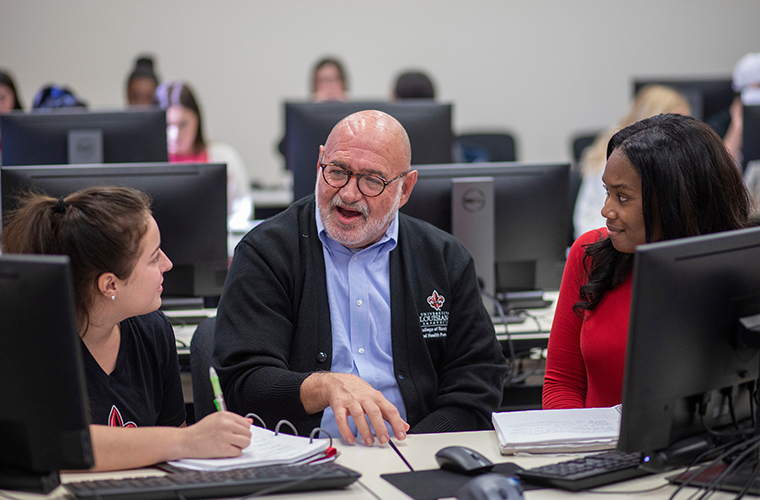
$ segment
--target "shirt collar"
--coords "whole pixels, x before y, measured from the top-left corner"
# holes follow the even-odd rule
[[[397,246],[399,224],[398,223],[399,215],[397,211],[391,223],[379,241],[368,247],[360,250],[349,249],[333,239],[329,236],[324,228],[320,215],[319,208],[315,206],[315,216],[318,235],[323,245],[332,256],[334,250],[343,249],[354,253],[358,253],[372,249],[377,249],[380,256],[383,253],[392,251]]]

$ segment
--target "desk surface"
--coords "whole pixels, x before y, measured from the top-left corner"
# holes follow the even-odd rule
[[[341,451],[337,462],[362,473],[362,478],[347,489],[284,495],[269,497],[278,500],[289,500],[297,498],[318,499],[410,499],[405,494],[380,477],[381,474],[407,472],[408,468],[388,445],[380,446],[346,445],[336,441],[335,446]],[[438,468],[433,455],[440,448],[451,445],[464,445],[476,450],[495,462],[515,462],[521,466],[528,468],[568,459],[568,456],[525,456],[513,457],[500,455],[494,431],[479,431],[439,434],[411,435],[405,441],[397,442],[397,446],[415,470],[422,470]],[[669,472],[598,488],[592,498],[618,498],[622,496],[653,499],[667,499],[676,489],[666,483],[665,478]],[[144,469],[136,471],[123,471],[111,473],[67,473],[62,476],[63,482],[96,479],[133,477],[141,475],[155,475],[163,473],[152,469]],[[527,500],[576,498],[584,493],[572,493],[559,490],[543,489],[524,492]],[[11,492],[12,498],[65,498],[66,490],[60,486],[47,497]],[[714,498],[730,498],[734,496],[718,492]],[[686,498],[695,490],[691,489],[678,498]],[[638,492],[664,486],[654,491]]]

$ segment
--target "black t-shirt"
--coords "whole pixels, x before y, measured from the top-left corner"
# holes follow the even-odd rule
[[[180,426],[186,419],[175,340],[170,323],[161,312],[157,311],[146,315],[129,318],[121,322],[121,341],[115,368],[110,375],[105,373],[82,342],[82,347],[92,423],[102,425],[132,427],[157,426]]]

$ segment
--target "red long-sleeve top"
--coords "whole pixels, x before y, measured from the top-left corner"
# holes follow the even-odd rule
[[[571,247],[564,272],[548,345],[548,351],[543,391],[543,409],[595,407],[607,407],[619,404],[621,400],[631,296],[632,276],[628,277],[621,285],[607,292],[595,309],[579,315],[571,308],[579,299],[579,288],[587,280],[583,266],[584,246],[606,236],[606,228],[590,231],[580,236]]]

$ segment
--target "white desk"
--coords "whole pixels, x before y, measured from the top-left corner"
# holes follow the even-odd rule
[[[272,496],[273,500],[310,499],[410,499],[405,494],[380,477],[381,474],[407,472],[408,468],[388,445],[382,446],[346,445],[336,441],[335,445],[341,452],[337,462],[362,473],[362,478],[345,490],[336,490]],[[464,445],[476,450],[495,462],[515,462],[524,467],[529,468],[568,459],[568,457],[547,456],[517,457],[503,456],[499,454],[496,437],[494,431],[480,431],[439,434],[411,435],[404,442],[397,442],[397,446],[415,470],[424,470],[438,468],[433,455],[440,448],[451,445]],[[654,499],[667,499],[676,488],[666,484],[665,477],[671,473],[664,473],[597,488],[594,499],[624,497]],[[63,482],[94,479],[133,477],[143,475],[159,475],[163,473],[152,469],[144,469],[136,471],[123,471],[111,473],[67,473],[62,476]],[[524,497],[528,500],[576,499],[585,494],[550,489],[526,491]],[[65,498],[65,488],[59,487],[47,497],[13,492],[9,492],[13,497],[22,499]],[[690,489],[676,498],[685,500],[695,489]],[[720,499],[734,497],[725,493],[718,493],[713,497]],[[658,490],[641,493],[635,492],[664,485]]]

